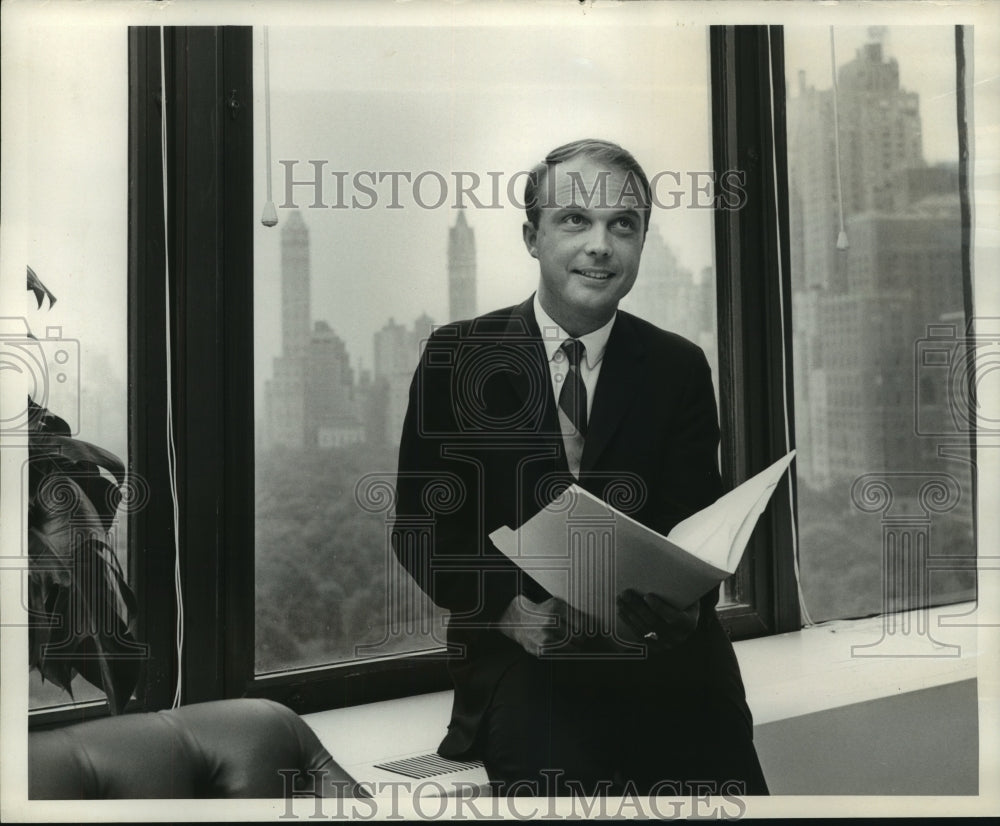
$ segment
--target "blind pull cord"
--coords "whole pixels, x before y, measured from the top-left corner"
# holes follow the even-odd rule
[[[179,506],[177,486],[176,451],[174,435],[172,378],[170,267],[168,233],[169,220],[168,203],[167,108],[164,27],[159,28],[160,50],[161,145],[161,157],[164,245],[164,280],[166,387],[167,402],[166,409],[167,464],[172,505],[174,556],[174,583],[177,612],[176,617],[175,640],[177,667],[175,690],[172,702],[172,708],[180,707],[182,700],[184,632],[184,608],[179,539]]]
[[[783,270],[781,250],[781,227],[776,213],[773,223],[776,237],[779,306],[780,312],[782,388],[783,421],[785,445],[785,454],[791,451],[791,436],[789,426],[789,402],[787,394],[787,386],[788,374],[786,356],[785,308],[783,282]],[[792,470],[789,466],[788,498],[793,550],[792,559],[801,619],[804,627],[810,626],[814,623],[807,608],[802,587],[799,560],[799,544],[795,516],[793,493],[791,478]],[[771,27],[767,26],[767,31],[772,157],[772,181],[775,206],[779,203],[779,185],[777,175],[777,160],[774,113],[775,109],[775,93],[771,39]]]
[[[272,227],[278,224],[278,218],[272,196],[271,126],[270,105],[269,46],[269,27],[264,25],[263,30],[264,106],[266,166],[265,170],[266,190],[266,199],[260,223],[267,227]]]
[[[840,127],[838,102],[839,98],[839,89],[837,75],[834,27],[830,25],[830,47],[833,100],[834,128],[834,140],[838,205],[839,215],[839,232],[835,247],[841,251],[849,249],[849,245],[845,227],[843,191],[840,146]]]

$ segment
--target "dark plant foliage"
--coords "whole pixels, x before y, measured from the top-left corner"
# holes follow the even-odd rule
[[[50,307],[56,302],[56,298],[41,281],[31,267],[27,266],[27,289],[33,292],[36,298],[38,309],[42,306],[44,299],[48,298]]]
[[[125,479],[125,465],[113,454],[97,446],[71,437],[67,423],[29,398],[28,527],[29,574],[29,665],[72,696],[71,683],[76,673],[105,692],[112,713],[122,713],[138,681],[141,665],[132,626],[137,604],[109,540]],[[43,295],[55,300],[29,267],[27,288],[34,291],[41,307]]]

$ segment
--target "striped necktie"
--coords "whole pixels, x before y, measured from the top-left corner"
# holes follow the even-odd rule
[[[569,370],[560,392],[558,405],[575,427],[581,437],[585,437],[587,430],[587,391],[580,370],[581,360],[585,353],[585,345],[577,339],[567,339],[561,346],[569,362]]]

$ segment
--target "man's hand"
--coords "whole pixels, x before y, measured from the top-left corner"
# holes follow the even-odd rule
[[[574,632],[581,627],[580,614],[565,602],[553,597],[540,603],[534,603],[520,594],[510,602],[499,620],[498,627],[501,632],[522,646],[528,653],[537,658],[546,652],[542,649],[552,649],[557,647],[561,651],[575,650]]]
[[[676,609],[654,593],[649,593],[644,596],[631,589],[627,589],[617,598],[618,617],[624,622],[624,627],[619,627],[619,634],[634,635],[634,641],[648,644],[651,648],[668,649],[683,643],[696,629],[699,617],[699,600],[684,610]]]

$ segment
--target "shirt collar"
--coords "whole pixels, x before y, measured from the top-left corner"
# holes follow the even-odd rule
[[[536,292],[533,301],[534,312],[536,321],[540,330],[548,361],[552,361],[555,355],[560,349],[563,342],[572,337],[561,328],[543,309]],[[617,310],[605,325],[578,338],[584,345],[586,349],[585,359],[589,368],[594,369],[603,359],[612,328],[617,316]]]

